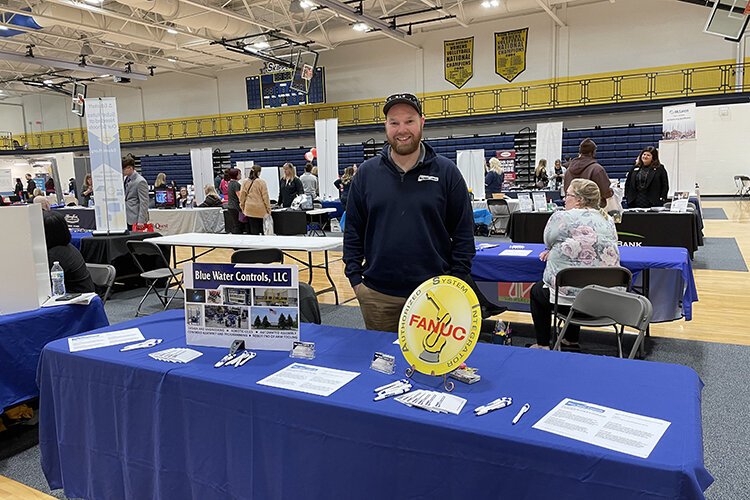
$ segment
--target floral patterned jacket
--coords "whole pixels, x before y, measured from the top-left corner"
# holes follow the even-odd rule
[[[612,218],[603,216],[598,210],[588,209],[573,209],[553,213],[544,230],[544,242],[549,251],[543,278],[544,283],[552,290],[550,301],[554,301],[555,278],[558,272],[569,267],[597,267],[618,266],[620,261],[615,224]],[[572,287],[563,287],[560,291],[560,303],[570,304],[580,289]]]

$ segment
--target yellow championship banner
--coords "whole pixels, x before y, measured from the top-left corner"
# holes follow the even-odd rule
[[[426,280],[410,295],[402,311],[399,322],[399,345],[406,360],[416,371],[433,376],[443,375],[456,369],[468,358],[477,342],[481,326],[481,311],[477,296],[470,286],[461,279],[445,275]]]
[[[444,71],[445,79],[459,89],[465,85],[473,76],[473,59],[474,37],[444,41]]]
[[[526,59],[528,28],[524,29],[495,33],[495,72],[510,83],[521,73],[526,69]]]

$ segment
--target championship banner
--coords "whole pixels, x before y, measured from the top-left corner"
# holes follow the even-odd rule
[[[528,28],[524,29],[495,33],[495,72],[509,82],[511,82],[521,73],[526,70],[526,59]]]
[[[460,89],[473,77],[473,59],[474,37],[469,37],[460,39],[444,41],[444,70],[445,80],[449,82]]]
[[[426,280],[410,295],[402,311],[399,322],[398,340],[403,355],[410,366],[418,372],[434,376],[442,375],[457,369],[470,355],[478,340],[481,324],[481,311],[477,296],[471,287],[461,279],[445,275]]]
[[[120,149],[119,128],[116,105],[116,99],[112,97],[90,98],[85,99],[86,109],[86,119],[95,207],[96,229],[101,232],[113,232],[124,233],[127,229],[124,193],[124,181],[122,173],[122,161]]]

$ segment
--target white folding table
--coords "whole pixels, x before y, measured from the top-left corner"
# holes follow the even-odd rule
[[[175,265],[188,260],[195,261],[197,257],[203,256],[218,248],[231,249],[279,249],[288,257],[297,262],[306,266],[308,270],[308,284],[312,284],[313,268],[324,269],[327,278],[331,286],[315,293],[319,295],[333,291],[336,304],[339,304],[338,292],[330,274],[328,251],[342,247],[343,239],[336,237],[276,236],[194,233],[186,233],[150,238],[148,241],[158,245],[172,246],[172,255]],[[175,247],[190,247],[192,254],[191,259],[177,261]],[[313,264],[312,256],[313,252],[324,252],[324,264]],[[307,252],[307,262],[287,253],[293,251]],[[196,255],[196,248],[208,248],[203,252]]]

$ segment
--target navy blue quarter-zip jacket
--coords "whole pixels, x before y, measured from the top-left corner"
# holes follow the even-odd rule
[[[429,145],[423,143],[425,148],[424,162],[405,173],[390,160],[390,146],[386,145],[381,154],[364,162],[352,180],[347,203],[343,255],[346,275],[353,287],[364,281],[366,286],[387,295],[406,297],[420,284],[431,277],[446,274],[462,277],[469,275],[475,250],[473,232],[473,214],[465,181],[455,164],[445,157],[437,155]]]

